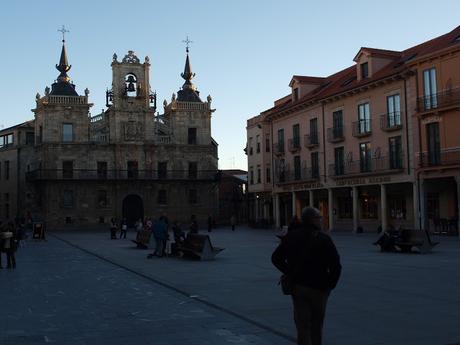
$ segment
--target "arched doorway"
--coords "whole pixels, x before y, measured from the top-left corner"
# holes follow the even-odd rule
[[[138,219],[144,219],[144,210],[143,201],[141,197],[134,194],[126,196],[123,200],[122,206],[122,210],[123,218],[127,218],[128,227],[133,227],[135,223]]]

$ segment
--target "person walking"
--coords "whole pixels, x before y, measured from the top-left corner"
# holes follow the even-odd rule
[[[128,226],[126,218],[123,218],[121,225],[121,228],[120,237],[118,238],[122,239],[122,238],[126,239],[127,231]]]
[[[167,226],[165,222],[163,217],[161,217],[154,223],[153,228],[153,234],[155,238],[156,243],[156,247],[154,253],[150,254],[148,258],[155,256],[159,257],[163,257],[164,253],[165,245],[167,238],[168,235]]]
[[[16,243],[16,230],[14,226],[13,222],[8,222],[2,229],[1,235],[2,241],[2,250],[6,253],[7,259],[7,268],[9,269],[13,268],[14,269],[16,268],[16,264],[15,253],[17,244]],[[1,267],[1,261],[0,264]]]
[[[340,257],[332,240],[329,236],[321,231],[321,215],[318,209],[311,207],[307,207],[302,210],[301,226],[294,228],[283,237],[280,244],[272,254],[272,262],[276,268],[282,272],[288,280],[292,288],[291,292],[294,310],[294,319],[297,331],[297,345],[322,345],[322,333],[327,301],[331,291],[336,287],[341,273]]]
[[[230,219],[231,227],[232,231],[235,231],[236,223],[236,217],[233,213]]]
[[[110,229],[111,239],[117,239],[116,235],[117,231],[117,223],[116,218],[111,218],[110,225]]]

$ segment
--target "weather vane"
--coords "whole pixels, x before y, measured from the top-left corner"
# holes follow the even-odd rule
[[[191,43],[192,43],[194,42],[190,40],[188,36],[187,36],[185,40],[181,41],[186,44],[186,52],[189,53],[189,48]]]
[[[62,28],[57,30],[57,31],[62,33],[62,42],[65,42],[65,33],[70,32],[70,31],[66,29],[64,25],[62,25]]]

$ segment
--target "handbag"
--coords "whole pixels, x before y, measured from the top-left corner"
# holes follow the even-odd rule
[[[294,282],[292,278],[287,275],[285,275],[283,274],[280,278],[279,283],[277,284],[281,285],[281,288],[284,295],[292,295],[294,288],[295,283]]]

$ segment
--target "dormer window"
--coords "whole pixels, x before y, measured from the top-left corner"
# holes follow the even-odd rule
[[[367,62],[360,64],[361,70],[361,79],[365,79],[368,78],[369,75],[368,62]]]
[[[299,98],[299,90],[298,88],[294,88],[293,91],[293,97],[294,101],[297,101]]]

